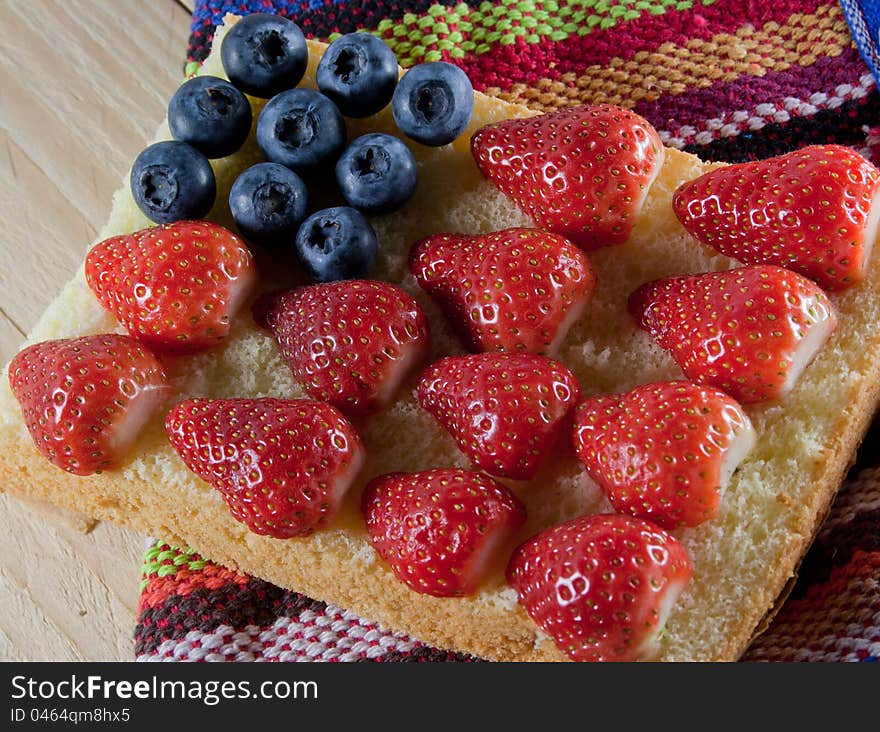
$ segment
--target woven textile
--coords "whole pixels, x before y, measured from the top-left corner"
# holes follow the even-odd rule
[[[874,74],[875,78],[880,79],[880,4],[875,1],[859,2],[859,0],[842,0],[842,5],[853,35],[854,40],[863,58]]]
[[[479,91],[542,110],[588,102],[609,102],[633,109],[654,123],[666,144],[712,159],[732,162],[780,154],[808,144],[834,142],[850,145],[880,164],[880,95],[869,65],[877,61],[878,3],[845,0],[847,16],[837,2],[822,0],[588,0],[577,1],[499,0],[492,2],[345,2],[341,0],[199,0],[194,11],[189,57],[191,67],[206,56],[216,26],[226,12],[275,11],[295,19],[309,36],[324,38],[366,28],[389,42],[404,67],[426,60],[448,60],[464,68]],[[340,609],[216,566],[193,553],[158,544],[148,550],[144,568],[136,647],[139,660],[416,661],[477,660],[429,647]],[[880,470],[855,468],[801,569],[798,583],[769,630],[756,641],[746,656],[748,660],[876,661],[880,653]],[[876,434],[866,441],[857,466],[880,465]]]

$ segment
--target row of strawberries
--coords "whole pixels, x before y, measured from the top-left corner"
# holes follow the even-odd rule
[[[835,290],[862,278],[876,227],[877,170],[846,148],[816,147],[766,162],[719,169],[679,188],[674,198],[675,213],[695,238],[751,265],[727,272],[672,278],[644,285],[630,297],[630,311],[692,380],[645,385],[626,394],[581,400],[579,383],[564,365],[549,358],[588,303],[596,280],[583,249],[625,241],[662,162],[662,148],[651,126],[630,112],[608,107],[587,107],[485,127],[471,141],[481,171],[546,229],[512,229],[479,236],[436,234],[413,247],[409,266],[419,285],[439,303],[475,355],[445,357],[422,373],[417,390],[420,403],[446,428],[475,466],[494,476],[530,480],[562,432],[571,429],[577,453],[620,515],[587,516],[547,530],[517,547],[506,573],[532,618],[574,659],[635,658],[647,655],[691,569],[683,548],[665,529],[695,525],[716,515],[724,485],[755,439],[740,404],[783,397],[835,327],[834,310],[825,292],[795,269]],[[285,361],[313,400],[249,399],[189,399],[174,406],[164,419],[168,438],[189,468],[220,491],[236,518],[258,533],[283,538],[308,534],[329,523],[362,464],[364,445],[346,415],[362,415],[386,406],[429,349],[427,321],[416,301],[397,286],[373,281],[347,281],[307,287],[262,298],[253,306],[256,321],[274,335]],[[106,240],[93,248],[86,262],[86,282],[132,336],[106,335],[37,344],[18,354],[10,366],[10,381],[36,446],[56,465],[81,476],[117,466],[169,391],[159,356],[195,353],[221,342],[257,280],[248,248],[229,231],[208,222],[180,222]],[[372,543],[398,577],[416,591],[444,597],[473,593],[525,522],[525,507],[506,486],[481,472],[442,469],[374,478],[364,491],[362,506]]]

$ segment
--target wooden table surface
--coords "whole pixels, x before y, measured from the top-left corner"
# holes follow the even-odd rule
[[[192,2],[175,0],[30,0],[0,0],[0,26],[3,30],[0,61],[0,203],[0,363],[6,364],[47,304],[81,264],[87,248],[109,214],[112,195],[165,114],[168,100],[181,80]],[[145,538],[102,522],[86,533],[84,519],[0,496],[0,660],[132,660],[140,557]]]

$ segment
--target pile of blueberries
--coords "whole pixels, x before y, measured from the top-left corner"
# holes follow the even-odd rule
[[[163,223],[205,217],[216,201],[216,183],[209,160],[232,155],[245,143],[252,125],[252,110],[246,94],[268,100],[257,120],[256,141],[267,161],[251,166],[237,178],[230,190],[229,207],[239,232],[248,242],[269,248],[293,242],[303,266],[316,282],[366,276],[376,258],[376,234],[363,214],[383,214],[398,210],[414,193],[417,183],[417,165],[407,145],[392,135],[371,132],[348,143],[344,117],[361,118],[375,114],[391,102],[394,120],[401,132],[419,144],[439,147],[455,140],[467,126],[473,111],[473,89],[465,73],[454,65],[436,61],[412,67],[399,81],[396,54],[380,38],[360,32],[342,36],[329,46],[316,71],[318,91],[298,87],[309,61],[306,40],[298,25],[287,19],[269,14],[253,14],[244,18],[228,32],[221,46],[221,61],[231,83],[213,76],[197,76],[182,85],[169,103],[168,119],[173,140],[152,144],[137,157],[131,173],[131,187],[135,202],[152,222]],[[326,208],[308,215],[309,201],[307,183],[335,166],[336,185],[348,205]]]

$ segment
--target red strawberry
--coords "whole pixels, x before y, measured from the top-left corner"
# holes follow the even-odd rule
[[[717,515],[722,493],[735,469],[754,446],[755,434],[750,421],[738,403],[721,391],[680,380],[644,385],[621,395],[599,396],[586,400],[576,411],[574,440],[576,449],[590,476],[603,490],[616,511],[649,520],[667,529],[697,525]]]
[[[574,375],[561,363],[533,354],[496,353],[443,358],[422,375],[418,388],[419,401],[452,435],[460,448],[476,466],[494,475],[525,480],[534,477],[540,462],[549,452],[580,398],[580,387]]]
[[[656,654],[659,636],[679,594],[692,575],[691,564],[684,549],[675,538],[648,522],[626,516],[605,514],[580,517],[549,529],[531,538],[515,550],[507,569],[508,582],[517,591],[520,602],[539,627],[553,637],[558,647],[575,661],[622,661],[649,660]]]
[[[414,473],[395,473],[374,478],[368,485],[362,500],[362,508],[371,542],[382,558],[389,563],[395,576],[416,592],[442,597],[469,595],[474,592],[503,552],[503,548],[525,521],[525,507],[507,487],[480,473],[453,469],[437,469]]]
[[[25,423],[38,450],[54,465],[77,475],[88,475],[118,466],[132,445],[144,424],[149,420],[169,391],[163,366],[154,355],[138,341],[123,335],[107,334],[37,343],[23,350],[13,358],[8,371],[11,388],[21,407]]]
[[[628,238],[649,189],[662,165],[665,150],[656,131],[645,119],[629,111],[609,104],[569,108],[531,118],[509,119],[482,127],[471,139],[472,152],[479,169],[497,188],[514,201],[543,228],[558,233],[586,249],[624,243]]]
[[[112,312],[129,333],[160,354],[182,354],[198,352],[216,345],[228,335],[231,319],[248,296],[256,282],[257,276],[251,255],[242,241],[225,228],[206,221],[182,221],[171,224],[149,228],[130,234],[109,238],[95,245],[87,255],[85,270],[87,283],[103,306]]]
[[[347,413],[355,414],[373,411],[389,403],[405,376],[427,356],[429,341],[427,321],[420,307],[412,297],[396,286],[377,281],[348,280],[310,286],[279,294],[257,303],[254,316],[259,323],[273,332],[285,361],[295,377],[313,398],[329,402]]]
[[[253,532],[278,538],[288,538],[307,535],[328,524],[335,515],[346,492],[362,465],[364,453],[359,435],[348,421],[332,406],[315,401],[262,398],[258,399],[191,399],[177,404],[166,416],[165,427],[170,442],[191,471],[210,484],[223,495],[234,518],[246,524]]]
[[[421,287],[437,300],[470,349],[477,351],[525,351],[539,353],[553,353],[570,327],[583,312],[595,288],[595,275],[586,256],[576,247],[560,236],[534,229],[513,228],[480,236],[436,234],[418,243],[410,253],[410,269]]]
[[[660,346],[668,351],[690,380],[723,389],[743,404],[780,398],[789,392],[803,371],[826,341],[836,325],[836,315],[830,300],[816,284],[793,272],[776,266],[752,266],[729,271],[663,279],[643,285],[630,296],[629,309],[641,327],[653,336]]]
[[[880,221],[880,172],[859,154],[849,148],[837,145],[809,146],[775,158],[718,168],[680,186],[673,196],[673,207],[680,221],[691,235],[720,252],[748,264],[775,264],[789,268],[811,278],[827,290],[841,290],[863,280]]]

